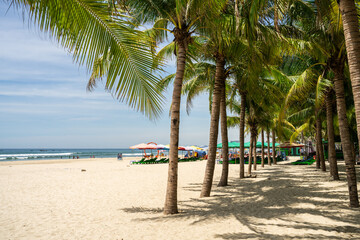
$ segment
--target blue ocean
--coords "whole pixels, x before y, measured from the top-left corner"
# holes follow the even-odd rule
[[[143,154],[143,150],[137,150],[118,148],[120,149],[0,149],[0,161],[8,161],[31,160],[40,160],[63,159],[67,159],[88,158],[92,157],[99,158],[117,158],[118,154],[121,153],[123,157],[141,157]],[[146,151],[150,153],[150,149]]]

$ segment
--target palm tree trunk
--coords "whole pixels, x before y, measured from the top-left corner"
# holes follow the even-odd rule
[[[257,170],[257,157],[256,153],[257,147],[256,149],[258,134],[257,136],[257,131],[255,132],[254,133],[255,136],[253,149],[254,157],[254,162],[253,169],[256,170]]]
[[[220,107],[221,134],[222,138],[222,149],[223,159],[222,168],[222,172],[220,180],[218,184],[218,186],[227,186],[228,184],[228,173],[229,169],[228,148],[228,139],[227,122],[226,105],[226,101],[225,80],[223,80],[222,83],[222,89]]]
[[[267,129],[267,151],[268,165],[272,166],[271,165],[270,150],[270,131],[268,127]]]
[[[357,125],[357,131],[359,141],[360,139],[360,57],[359,53],[360,49],[360,35],[359,28],[358,15],[354,0],[338,0],[340,12],[341,12],[343,24],[345,39],[346,49],[351,81],[353,94],[354,98],[356,119]]]
[[[273,163],[276,164],[277,164],[276,156],[275,145],[276,138],[275,137],[275,129],[272,129],[272,147]]]
[[[328,159],[330,166],[330,174],[333,178],[335,180],[339,180],[338,170],[337,163],[335,145],[334,125],[333,124],[333,98],[332,100],[333,91],[328,91],[326,97],[326,111],[327,125],[328,145]]]
[[[262,142],[261,151],[261,165],[264,169],[264,130],[262,127],[261,132],[261,144]]]
[[[246,99],[246,93],[242,92],[240,92],[241,98],[241,102],[240,121],[240,139],[239,137],[240,143],[240,178],[244,178],[245,176],[245,172],[244,174],[245,169],[244,162],[244,144],[245,138],[244,134],[245,130],[245,113],[246,107],[245,103]]]
[[[351,141],[350,134],[346,112],[345,94],[344,85],[344,61],[338,61],[333,62],[332,67],[335,75],[334,78],[334,87],[336,95],[337,110],[339,122],[339,127],[342,147],[346,166],[346,170],[348,186],[350,205],[350,207],[359,207],[359,204],[357,188],[357,183],[355,167],[355,162],[354,157],[352,151],[352,147],[353,143]],[[354,95],[354,99],[357,97]]]
[[[174,214],[178,213],[177,200],[177,193],[178,171],[178,147],[179,133],[180,113],[181,93],[185,67],[186,57],[186,46],[184,42],[179,42],[178,46],[177,61],[177,68],[175,77],[171,108],[171,123],[170,144],[169,157],[168,178],[166,196],[164,210],[164,214]]]
[[[234,10],[236,21],[236,33],[237,35],[239,31],[240,21],[239,5],[239,0],[235,0]]]
[[[222,81],[224,81],[224,74],[225,58],[220,54],[216,54],[216,67],[215,82],[213,94],[213,98],[211,114],[211,118],[209,140],[209,154],[206,167],[204,179],[201,192],[200,197],[209,197],[211,190],[212,186],[215,163],[217,144],[218,133],[219,119],[220,107],[222,87]]]
[[[320,169],[320,153],[318,141],[316,139],[316,169]]]
[[[316,116],[316,136],[319,153],[319,154],[317,152],[317,156],[319,155],[319,160],[320,166],[322,171],[326,171],[326,167],[325,163],[323,147],[322,140],[322,127],[321,120],[320,116]]]
[[[251,176],[252,161],[253,159],[253,140],[254,138],[253,133],[254,132],[250,131],[250,142],[249,153],[248,168],[248,176]]]
[[[307,157],[306,146],[304,135],[304,133],[302,130],[301,135],[301,143],[304,144],[303,150],[303,154]]]
[[[278,17],[278,13],[277,0],[275,0],[274,3],[274,27],[276,32],[279,33],[280,33],[280,31],[278,23],[279,18]]]

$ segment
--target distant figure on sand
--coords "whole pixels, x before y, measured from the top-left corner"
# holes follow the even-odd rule
[[[122,160],[122,153],[118,153],[118,157],[117,155],[118,160]]]

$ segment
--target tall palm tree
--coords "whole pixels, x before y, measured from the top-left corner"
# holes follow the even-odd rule
[[[264,167],[264,130],[265,129],[261,128],[261,166]]]
[[[333,122],[333,93],[332,89],[329,89],[326,95],[326,113],[327,125],[328,145],[328,158],[330,166],[330,174],[333,178],[335,180],[339,180],[337,165],[336,153],[335,144],[334,123]]]
[[[215,82],[214,86],[211,110],[211,119],[210,126],[208,158],[200,197],[206,197],[210,196],[212,185],[215,166],[216,151],[217,145],[218,131],[220,107],[222,101],[224,106],[222,109],[223,112],[222,117],[222,124],[224,133],[223,138],[223,157],[227,158],[228,151],[225,132],[227,131],[227,126],[225,129],[226,119],[225,86],[226,73],[225,64],[238,50],[242,48],[242,44],[237,45],[233,44],[234,40],[238,40],[228,33],[234,32],[234,26],[230,21],[233,16],[223,13],[222,18],[218,18],[218,22],[215,21],[209,35],[209,40],[206,45],[206,54],[212,54],[216,64]],[[227,176],[223,176],[223,179],[227,178]],[[221,184],[225,184],[225,182],[220,182]],[[227,162],[223,164],[228,164]]]
[[[267,129],[267,153],[268,165],[271,166],[272,161],[270,157],[270,131],[268,127]]]
[[[357,184],[355,166],[355,162],[353,152],[353,144],[351,141],[348,122],[346,114],[345,92],[344,89],[344,63],[345,59],[343,54],[340,59],[336,57],[332,62],[332,68],[334,72],[334,87],[336,95],[337,110],[338,114],[340,134],[341,138],[341,142],[346,166],[346,172],[347,174],[350,204],[351,207],[359,207],[359,201],[358,199]]]
[[[341,13],[345,38],[346,49],[352,87],[354,97],[356,118],[357,126],[358,139],[360,139],[360,58],[359,54],[360,48],[360,40],[359,23],[358,12],[354,0],[338,0],[339,8]],[[335,1],[331,1],[332,4],[336,4]]]
[[[173,35],[176,48],[177,64],[173,92],[171,108],[171,118],[170,141],[168,180],[167,188],[164,211],[165,214],[173,214],[178,213],[177,202],[178,155],[178,150],[180,115],[180,110],[181,94],[188,49],[192,42],[192,36],[196,31],[199,32],[199,27],[204,28],[205,19],[211,19],[217,16],[223,7],[225,1],[221,0],[212,1],[208,0],[207,1],[193,0],[178,1],[174,0],[170,1],[154,0],[130,0],[125,2],[132,10],[136,18],[142,23],[154,23],[155,37],[161,40],[167,37],[168,32]],[[207,8],[202,7],[206,4]]]
[[[275,147],[276,137],[275,129],[273,129],[272,132],[272,151],[273,163],[276,165],[277,164],[276,155]]]
[[[355,50],[354,45],[350,46],[352,41],[349,42],[351,34],[351,28],[354,31],[352,37],[356,38],[356,31],[359,36],[358,21],[355,9],[355,13],[350,6],[352,1],[341,1],[338,9],[338,6],[335,1],[331,1],[329,5],[324,3],[328,1],[318,3],[319,11],[324,16],[322,19],[323,26],[327,27],[328,31],[325,37],[317,39],[326,47],[330,38],[332,48],[331,46],[328,51],[330,56],[328,62],[334,74],[333,80],[336,99],[340,133],[346,167],[350,204],[351,207],[359,207],[356,176],[355,166],[354,145],[351,139],[348,122],[346,114],[346,109],[344,85],[344,81],[345,77],[344,73],[345,61],[345,54],[343,50],[343,42],[346,42],[348,56],[351,81],[353,88],[355,107],[355,112],[360,110],[360,109],[356,110],[360,103],[356,98],[359,93],[360,82],[356,83],[356,79],[360,79],[360,77],[356,75],[356,66],[355,62],[357,57],[353,55]],[[339,8],[343,17],[343,30],[341,27],[338,16]],[[352,24],[357,26],[355,31],[351,25],[350,19],[355,20]],[[360,114],[356,114],[357,119],[360,120]],[[358,137],[359,135],[359,121],[358,124]],[[345,40],[342,32],[344,31],[345,35]]]
[[[223,83],[221,97],[220,107],[221,127],[222,147],[222,155],[223,159],[222,168],[222,172],[218,186],[227,186],[228,184],[229,161],[228,155],[228,134],[227,123],[226,102],[226,83],[224,80]]]

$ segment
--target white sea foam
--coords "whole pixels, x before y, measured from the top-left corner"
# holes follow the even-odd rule
[[[59,156],[69,156],[73,154],[74,153],[43,153],[39,154],[0,154],[0,159],[2,159],[2,157],[6,157],[7,158],[11,157],[21,159],[23,159],[31,157],[42,157]]]

